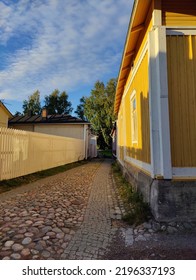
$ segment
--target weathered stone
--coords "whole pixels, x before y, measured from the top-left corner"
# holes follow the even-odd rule
[[[25,224],[30,225],[34,223],[30,220],[26,220],[28,221],[25,221]]]
[[[70,233],[70,229],[68,228],[62,228],[62,230],[65,234],[69,234]]]
[[[7,240],[4,246],[7,247],[11,247],[14,243],[14,241],[9,240],[8,242]]]
[[[46,245],[46,241],[42,240],[41,240],[37,243],[43,246],[44,248]]]
[[[47,240],[51,237],[48,236],[45,236],[44,235],[43,240]]]
[[[55,238],[56,237],[56,233],[54,232],[47,232],[46,235],[49,236],[51,237],[49,238]]]
[[[26,232],[26,229],[24,228],[22,229],[21,229],[17,232],[20,234],[22,234]]]
[[[12,239],[15,240],[19,240],[24,238],[24,235],[22,234],[18,234],[14,235]]]
[[[152,225],[152,229],[155,231],[159,231],[161,229],[161,225],[159,223],[155,223],[155,221]]]
[[[47,220],[43,223],[47,226],[49,226],[53,225],[53,221],[51,220]]]
[[[62,230],[56,227],[51,230],[56,233],[61,233],[62,231]]]
[[[178,230],[174,227],[168,226],[167,228],[167,232],[171,234],[176,232]]]
[[[45,258],[49,258],[50,256],[50,252],[49,252],[45,250],[40,254]]]
[[[9,256],[11,253],[11,251],[0,251],[0,256],[3,257]]]
[[[165,231],[167,228],[167,226],[166,225],[162,225],[161,227],[161,231]]]
[[[21,251],[24,247],[20,244],[16,244],[18,243],[12,245],[12,249],[14,252]]]
[[[29,248],[25,248],[21,251],[21,255],[24,257],[26,257],[30,255],[30,252]]]
[[[23,239],[22,243],[23,245],[27,245],[32,242],[32,239],[29,237],[27,237]]]
[[[11,218],[9,217],[5,217],[4,220],[6,222],[11,221]]]
[[[12,229],[10,227],[6,227],[1,230],[4,232],[6,232]]]
[[[33,255],[35,255],[39,254],[39,251],[34,249],[32,249],[30,250]]]
[[[42,228],[41,231],[42,232],[45,234],[46,233],[52,230],[52,227],[50,226],[46,226]]]
[[[35,227],[33,227],[29,229],[32,233],[36,234],[39,233],[39,229]]]
[[[135,241],[146,241],[146,238],[142,235],[138,235],[135,239]]]
[[[80,205],[82,202],[78,199],[74,199],[70,202],[75,205]]]
[[[63,238],[65,234],[62,232],[61,233],[57,233],[56,236],[56,238],[61,239]]]
[[[70,241],[72,237],[72,235],[68,234],[66,234],[64,238],[64,241]]]
[[[34,250],[41,251],[44,249],[42,245],[40,244],[36,244],[34,248],[36,249]]]
[[[11,239],[15,234],[16,234],[14,230],[10,230],[12,231],[8,231],[7,234],[7,236],[8,234]]]
[[[17,260],[21,259],[21,255],[17,253],[13,253],[12,255],[11,253],[11,258],[15,260]]]
[[[33,258],[34,260],[39,259],[39,255],[34,255]]]
[[[65,242],[60,246],[64,249],[67,247],[68,243],[66,242]]]
[[[144,229],[150,229],[152,227],[151,224],[151,223],[146,222],[144,223],[143,224]]]
[[[29,237],[33,237],[34,235],[34,234],[30,232],[26,232],[24,235],[24,236]]]
[[[184,222],[183,224],[184,228],[189,230],[193,228],[192,227],[191,223]]]
[[[39,226],[43,224],[43,221],[38,221],[34,223],[33,226],[34,227],[35,227]]]
[[[131,228],[129,228],[125,230],[125,246],[131,246],[132,245],[134,240],[133,237],[133,229]]]
[[[43,210],[45,211],[41,211],[40,214],[43,215],[47,215],[48,211],[47,213],[47,210]]]

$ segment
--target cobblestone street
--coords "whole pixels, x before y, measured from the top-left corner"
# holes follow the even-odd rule
[[[111,218],[121,218],[121,210],[119,207],[118,200],[113,189],[110,171],[111,165],[111,161],[106,161],[102,163],[98,160],[68,171],[36,182],[16,189],[12,191],[2,194],[0,200],[0,255],[1,259],[96,259],[101,257],[104,253],[116,230],[111,227]]]
[[[0,195],[0,259],[7,260],[32,259],[43,260],[86,259],[175,259],[182,258],[196,259],[196,224],[188,222],[178,223],[173,222],[169,223],[159,223],[152,219],[138,226],[129,226],[122,221],[122,215],[125,211],[121,200],[118,194],[111,170],[111,160],[94,160],[88,163],[60,174],[42,179],[36,182],[25,185],[4,193]]]

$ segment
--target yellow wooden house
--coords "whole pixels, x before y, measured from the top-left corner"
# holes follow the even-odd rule
[[[144,198],[150,205],[155,218],[160,221],[183,220],[196,220],[196,0],[135,0],[133,7],[119,73],[115,101],[115,112],[117,116],[117,158],[128,178],[137,189],[142,192]]]
[[[8,119],[12,117],[13,117],[9,110],[8,110],[4,104],[0,101],[0,127],[8,127]]]

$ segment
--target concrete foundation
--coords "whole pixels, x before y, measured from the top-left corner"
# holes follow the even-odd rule
[[[123,173],[127,179],[137,191],[141,192],[143,196],[145,202],[149,203],[152,213],[154,217],[157,221],[164,222],[178,221],[185,222],[196,222],[196,181],[183,181],[161,180],[152,179],[152,178],[135,167],[125,162],[123,167],[121,166]]]

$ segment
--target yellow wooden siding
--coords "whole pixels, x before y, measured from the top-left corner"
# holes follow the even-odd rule
[[[196,36],[167,36],[168,71],[169,101],[170,125],[171,142],[172,164],[173,167],[196,167],[196,70]]]
[[[118,116],[118,126],[117,133],[118,133],[117,137],[119,153],[119,158],[122,162],[124,159],[124,154],[125,140],[126,140],[124,135],[125,135],[124,127],[123,126],[123,109],[122,102],[121,104]]]
[[[170,26],[196,26],[196,1],[194,0],[180,0],[182,1],[176,0],[162,0],[162,13],[163,25]]]
[[[145,27],[137,43],[135,51],[135,57],[133,61],[133,65],[136,66],[142,54],[142,52],[145,46],[148,41],[148,36],[150,31],[152,30],[153,24],[150,12],[149,13],[149,14],[145,24]],[[125,88],[127,87],[132,77],[132,72],[130,71],[128,78],[126,82]],[[151,12],[151,9],[150,10]]]
[[[143,59],[137,71],[129,89],[121,104],[118,121],[118,142],[120,149],[120,157],[123,161],[123,154],[122,147],[126,149],[126,156],[130,157],[146,163],[150,163],[150,138],[149,115],[149,95],[148,72],[148,52],[146,51]],[[134,144],[132,140],[131,121],[131,95],[135,89],[136,93],[137,113],[138,138],[138,142]]]
[[[127,156],[138,160],[150,164],[150,136],[149,113],[149,103],[148,62],[148,52],[144,53],[145,46],[147,42],[148,38],[148,34],[152,27],[151,11],[151,7],[147,18],[145,23],[145,27],[139,38],[135,51],[134,68],[130,71],[125,87],[125,92],[129,86],[127,94],[124,92],[119,111],[118,118],[118,136],[119,156],[122,161],[124,160],[124,153]],[[131,95],[134,90],[136,91],[137,115],[138,137],[138,143],[132,143],[131,118]],[[135,68],[139,67],[138,68],[135,74]],[[144,58],[140,61],[142,56]]]

